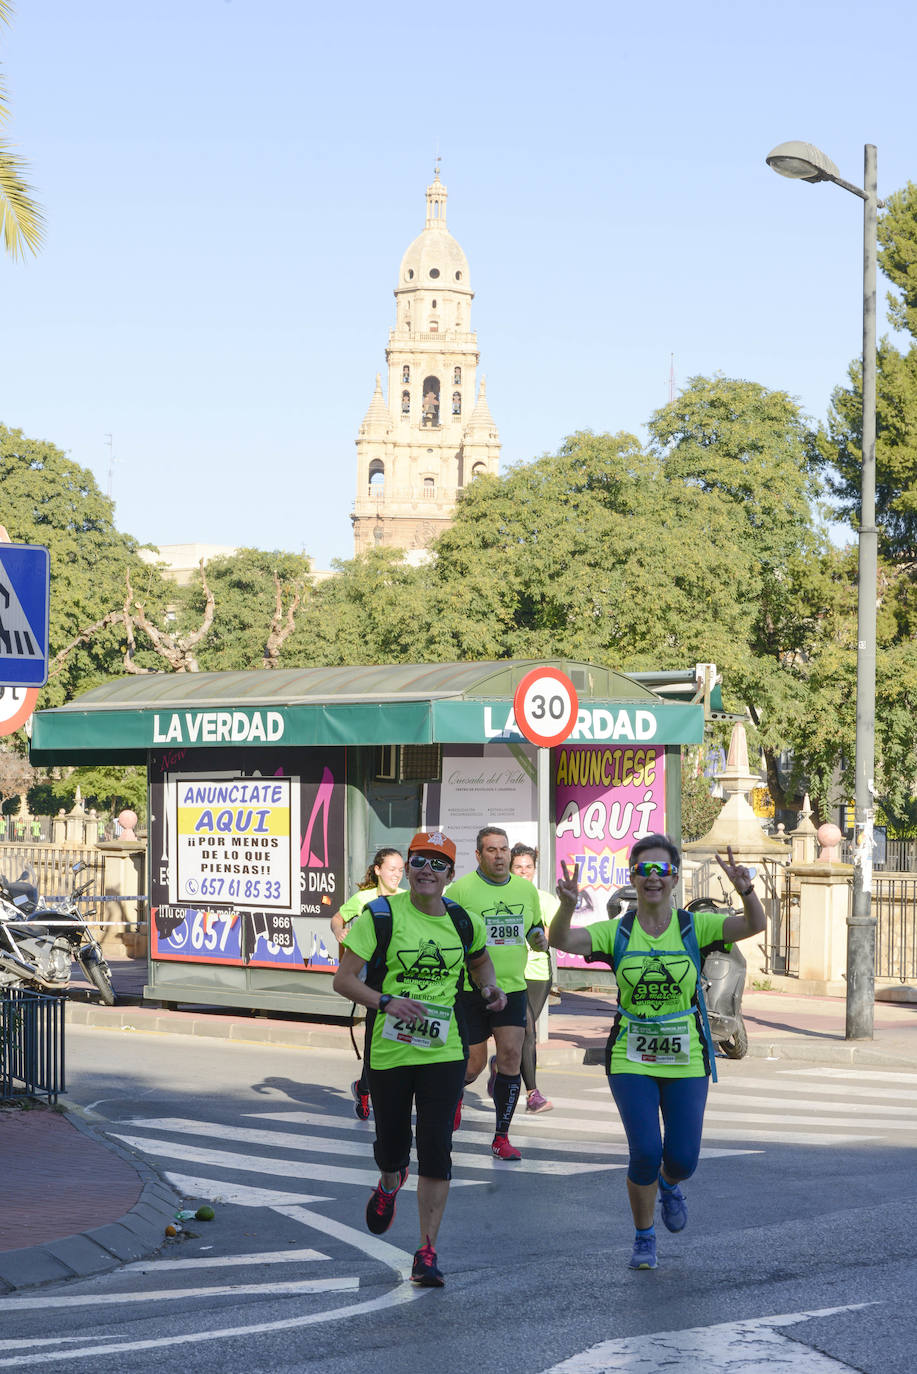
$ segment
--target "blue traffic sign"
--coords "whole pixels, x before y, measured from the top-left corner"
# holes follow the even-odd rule
[[[48,675],[50,561],[49,550],[43,546],[0,543],[0,686],[40,687],[46,683]]]

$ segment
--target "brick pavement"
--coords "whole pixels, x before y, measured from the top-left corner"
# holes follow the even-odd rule
[[[82,1231],[87,1226],[117,1221],[139,1201],[143,1183],[133,1166],[110,1151],[105,1145],[75,1128],[64,1114],[41,1104],[26,1110],[15,1107],[0,1107],[0,1157],[4,1162],[4,1205],[0,1212],[0,1251],[41,1244]]]

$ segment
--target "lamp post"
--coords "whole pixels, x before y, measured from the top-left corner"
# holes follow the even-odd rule
[[[857,672],[855,754],[855,844],[852,907],[847,923],[846,1039],[873,1038],[876,918],[871,914],[874,823],[874,781],[877,559],[877,535],[875,522],[876,358],[876,288],[877,210],[882,203],[877,198],[877,147],[867,144],[864,150],[864,185],[862,189],[842,179],[832,161],[811,144],[790,141],[774,148],[765,161],[780,175],[810,182],[830,181],[864,200],[861,496],[858,547]]]

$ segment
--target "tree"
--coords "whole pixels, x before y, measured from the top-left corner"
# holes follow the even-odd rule
[[[78,787],[87,807],[116,816],[125,808],[133,809],[142,821],[146,815],[147,789],[147,773],[144,767],[127,767],[102,766],[94,768],[84,767],[66,770],[65,777],[52,778],[31,787],[28,796],[29,809],[34,813],[55,814],[62,808],[67,812],[72,808]]]
[[[350,561],[335,561],[336,576],[326,580],[312,592],[297,618],[295,630],[284,646],[283,657],[284,664],[328,665],[438,661],[425,656],[425,643],[429,622],[435,611],[423,601],[423,571],[405,563],[400,549],[373,549]]]
[[[7,139],[0,137],[0,215],[5,249],[14,260],[27,248],[36,254],[44,238],[44,220],[43,215],[25,179],[27,165],[21,157],[15,153]],[[8,97],[4,80],[0,75],[0,126],[5,126],[9,121]],[[12,14],[12,7],[8,0],[0,0],[0,22],[9,24]]]
[[[877,348],[876,450],[876,517],[881,549],[888,557],[914,563],[917,555],[917,343],[903,353],[884,337]],[[827,423],[819,432],[819,445],[830,492],[836,501],[838,514],[855,526],[859,519],[862,454],[862,363],[856,359],[848,369],[848,386],[833,391]],[[878,221],[879,263],[894,288],[887,296],[891,324],[917,339],[917,187],[912,183],[892,195]]]
[[[207,566],[206,585],[213,597],[212,624],[198,651],[199,666],[205,671],[258,669],[280,664],[288,638],[294,633],[297,615],[301,613],[311,585],[309,561],[305,555],[247,549],[211,561]],[[186,634],[207,612],[207,592],[203,583],[177,593],[179,608],[178,625]]]
[[[122,616],[109,614],[124,603],[126,574],[150,604],[161,610],[166,606],[169,592],[159,572],[140,560],[137,542],[114,528],[112,502],[100,492],[91,473],[71,461],[53,444],[28,438],[20,431],[0,426],[0,519],[15,542],[47,545],[51,554],[50,649],[52,658],[69,645],[71,649],[60,670],[43,691],[41,706],[54,706],[120,671],[127,643]],[[141,666],[155,666],[157,658],[146,648],[139,655]],[[98,631],[83,639],[83,631],[95,625]]]

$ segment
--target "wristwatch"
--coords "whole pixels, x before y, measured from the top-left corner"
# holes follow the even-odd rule
[[[380,997],[377,1010],[380,1012],[384,1013],[388,1005],[393,999],[392,994],[382,994]]]

